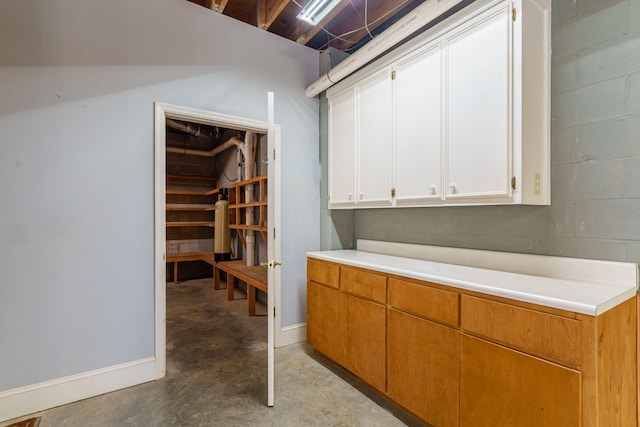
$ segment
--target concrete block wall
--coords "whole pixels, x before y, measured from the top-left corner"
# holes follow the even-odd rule
[[[640,53],[640,0],[558,0],[553,2],[552,19],[552,206],[506,206],[355,210],[350,224],[341,223],[342,229],[352,227],[353,241],[359,238],[587,258],[640,262]],[[338,247],[326,237],[323,241],[325,249]]]

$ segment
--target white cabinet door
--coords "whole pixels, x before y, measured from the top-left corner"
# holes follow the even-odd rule
[[[511,127],[510,78],[511,51],[510,44],[511,18],[510,7],[506,5],[482,15],[466,24],[445,39],[447,64],[446,99],[446,179],[445,183],[446,199],[456,202],[458,198],[495,199],[511,197]]]
[[[356,166],[356,116],[355,89],[352,88],[329,100],[329,208],[350,207],[355,206]]]
[[[386,206],[391,205],[392,125],[392,83],[390,69],[385,69],[368,78],[357,86],[358,112],[357,139],[358,143],[357,200],[358,205],[365,205]]]
[[[442,73],[441,44],[437,42],[421,50],[396,64],[395,92],[395,184],[396,204],[412,204],[431,201],[441,201],[442,197],[441,173],[442,105]]]

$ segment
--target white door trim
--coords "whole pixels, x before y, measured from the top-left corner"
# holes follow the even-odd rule
[[[165,228],[166,214],[166,203],[165,199],[166,185],[165,179],[166,171],[166,118],[191,122],[252,131],[263,134],[267,134],[270,127],[267,122],[222,114],[209,111],[159,102],[155,102],[154,107],[155,111],[154,154],[154,217],[155,251],[154,259],[155,275],[155,345],[156,379],[164,377],[166,370],[166,270],[165,262],[166,240]],[[273,203],[274,213],[273,223],[279,231],[281,222],[280,190],[280,167],[273,169],[274,176],[269,176],[269,181],[273,180],[274,186],[274,194],[269,194],[269,205]],[[274,283],[269,285],[269,294],[273,293],[274,303],[277,314],[273,332],[276,345],[280,340],[281,319],[280,274],[276,274]],[[276,147],[280,148],[280,125],[274,124],[274,143]]]

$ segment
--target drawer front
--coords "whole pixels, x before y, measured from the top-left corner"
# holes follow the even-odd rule
[[[526,352],[533,355],[551,360],[574,368],[580,366],[582,361],[581,342],[581,322],[576,320],[470,296],[463,295],[461,302],[461,325],[462,329],[500,343]]]
[[[393,279],[389,279],[389,304],[396,309],[428,319],[456,327],[459,325],[459,294],[419,284]]]
[[[328,286],[339,290],[340,269],[339,265],[319,260],[308,258],[307,261],[307,276],[308,280]]]
[[[387,280],[387,276],[367,271],[359,270],[347,267],[342,267],[340,272],[341,290],[361,297],[369,299],[382,304],[386,304]]]

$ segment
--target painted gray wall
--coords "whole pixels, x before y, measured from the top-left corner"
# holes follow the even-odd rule
[[[640,54],[640,0],[559,0],[553,2],[552,19],[552,205],[547,207],[517,206],[468,207],[358,210],[353,213],[354,239],[358,238],[586,258],[640,262]],[[324,249],[332,248],[324,238]]]
[[[181,0],[23,0],[0,2],[0,343],[0,391],[154,356],[153,101],[160,101],[261,120],[267,120],[267,90],[275,91],[276,121],[282,125],[282,191],[284,203],[282,223],[283,326],[305,322],[300,300],[304,300],[305,280],[304,251],[319,247],[319,221],[318,100],[305,97],[304,87],[318,75],[317,52]]]

